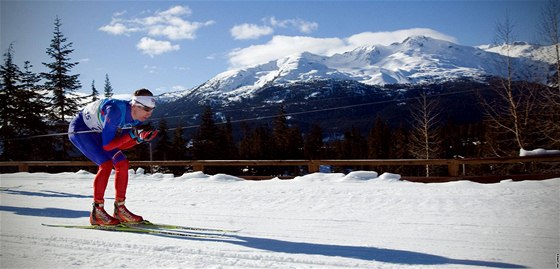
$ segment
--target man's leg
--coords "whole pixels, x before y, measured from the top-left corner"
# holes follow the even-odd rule
[[[111,161],[107,161],[99,165],[98,171],[94,178],[93,184],[94,196],[94,202],[100,204],[104,204],[104,196],[105,192],[113,166]]]
[[[125,200],[126,198],[126,193],[128,182],[128,176],[129,162],[127,159],[123,159],[114,164],[115,170],[115,185],[116,195],[115,199],[117,202],[121,202]]]
[[[113,158],[114,165],[115,169],[115,187],[116,191],[114,217],[122,222],[129,223],[141,222],[143,218],[130,212],[125,205],[126,193],[128,182],[128,176],[129,162],[120,151]]]
[[[93,181],[94,197],[93,209],[90,215],[90,223],[93,225],[115,225],[120,223],[120,221],[109,215],[104,209],[104,195],[113,166],[112,161],[106,161],[99,166],[98,171]]]

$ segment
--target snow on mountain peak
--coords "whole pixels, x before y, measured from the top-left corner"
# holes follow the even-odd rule
[[[371,85],[429,83],[464,78],[482,79],[487,76],[499,76],[500,72],[498,64],[499,59],[503,53],[503,46],[485,47],[477,47],[465,46],[425,36],[411,36],[399,43],[394,43],[387,46],[380,45],[362,46],[349,51],[328,56],[318,55],[308,52],[291,55],[259,65],[223,72],[193,90],[197,94],[201,94],[205,96],[215,96],[224,95],[231,100],[245,96],[250,96],[256,91],[267,85],[282,85],[304,81],[336,79],[337,80],[352,80]],[[551,48],[532,45],[525,43],[516,43],[509,47],[510,56],[525,58],[522,62],[539,70],[547,70],[545,57]]]

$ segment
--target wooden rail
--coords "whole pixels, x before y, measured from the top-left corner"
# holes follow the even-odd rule
[[[460,177],[461,167],[468,165],[493,164],[522,163],[535,162],[535,163],[550,162],[560,162],[560,155],[554,156],[537,156],[517,157],[495,158],[476,158],[454,159],[365,159],[343,160],[200,160],[178,161],[130,161],[130,165],[134,167],[145,166],[187,166],[191,167],[196,171],[203,171],[205,167],[221,167],[228,166],[243,167],[266,166],[306,166],[309,173],[318,172],[321,165],[342,166],[348,166],[352,167],[359,166],[423,166],[427,165],[446,166],[450,177]],[[46,167],[53,166],[95,166],[97,165],[89,161],[12,161],[10,162],[0,162],[0,166],[5,166],[18,167],[19,172],[25,172],[29,171],[29,167],[36,166]]]

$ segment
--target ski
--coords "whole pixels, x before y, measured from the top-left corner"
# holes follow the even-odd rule
[[[126,223],[127,226],[143,228],[160,229],[183,230],[188,231],[201,232],[205,232],[224,233],[222,234],[231,233],[235,233],[240,231],[238,230],[221,229],[211,228],[207,228],[187,226],[175,225],[171,224],[155,223],[145,220],[141,222],[137,223]]]
[[[52,227],[70,228],[81,229],[99,230],[103,231],[122,232],[145,234],[164,235],[184,237],[194,238],[209,239],[224,239],[229,238],[224,235],[214,234],[194,233],[186,231],[159,230],[155,229],[147,229],[121,224],[109,226],[91,225],[72,225],[42,224],[43,226]]]

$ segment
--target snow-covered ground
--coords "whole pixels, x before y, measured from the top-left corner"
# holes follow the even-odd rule
[[[161,174],[135,174],[131,169],[127,205],[133,211],[154,222],[194,226],[243,229],[229,239],[190,239],[177,237],[46,227],[40,224],[87,224],[92,197],[92,174],[87,172],[50,174],[44,173],[0,174],[1,183],[0,196],[1,239],[0,268],[111,268],[120,267],[145,268],[442,268],[557,268],[557,256],[560,251],[559,224],[560,178],[542,181],[508,182],[485,185],[466,181],[436,184],[409,183],[397,180],[398,175],[385,174],[379,177],[374,172],[355,172],[348,175],[318,173],[290,180],[246,181],[227,175],[210,176],[200,173],[192,173],[177,177]],[[110,183],[106,196],[111,198],[114,193]],[[107,199],[107,211],[112,210],[112,199]]]

